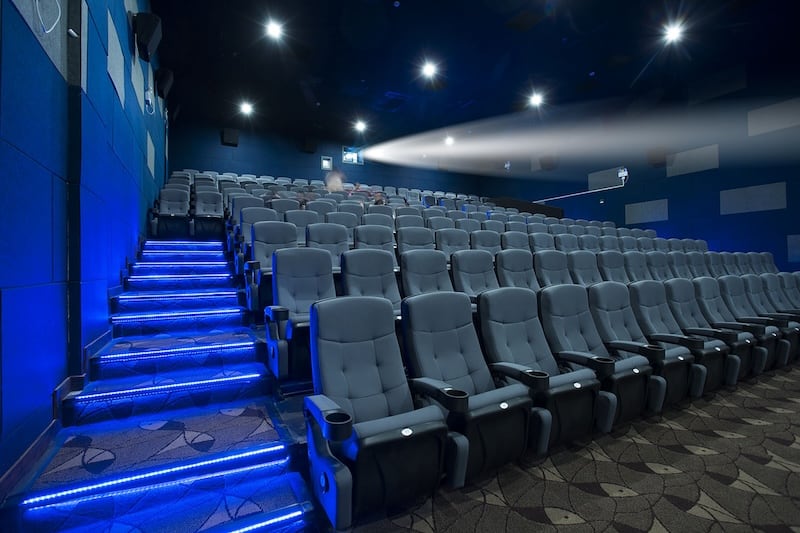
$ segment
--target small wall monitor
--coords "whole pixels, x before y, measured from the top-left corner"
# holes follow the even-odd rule
[[[342,162],[346,164],[352,164],[363,165],[364,163],[362,152],[359,148],[343,146],[342,157]]]

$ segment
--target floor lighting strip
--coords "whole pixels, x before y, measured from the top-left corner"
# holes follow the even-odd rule
[[[76,396],[74,401],[82,403],[93,400],[111,400],[123,397],[138,396],[146,395],[150,393],[177,390],[184,388],[192,388],[200,386],[251,380],[257,378],[262,378],[261,374],[255,373],[251,373],[238,376],[234,376],[222,378],[216,378],[185,383],[175,383],[163,385],[157,385],[134,389],[89,394]]]
[[[117,315],[111,316],[112,324],[119,324],[138,321],[151,320],[161,320],[202,317],[222,315],[237,315],[242,313],[242,308],[230,308],[226,309],[200,310],[178,311],[170,312]]]
[[[186,347],[161,350],[130,352],[103,355],[98,357],[101,363],[110,362],[119,359],[133,360],[139,358],[151,358],[155,359],[169,357],[184,354],[189,354],[197,352],[205,353],[218,351],[251,349],[255,347],[255,341],[247,341],[249,342],[209,345],[205,346],[201,345],[197,345]]]
[[[197,292],[165,293],[124,294],[118,295],[118,301],[154,300],[166,299],[167,300],[184,299],[236,297],[237,291],[214,291],[212,292]]]

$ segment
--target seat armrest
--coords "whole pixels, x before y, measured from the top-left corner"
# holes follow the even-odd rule
[[[712,324],[712,327],[728,329],[739,331],[745,331],[755,335],[762,335],[766,332],[764,326],[756,324],[751,324],[740,322],[717,322]]]
[[[489,364],[490,372],[517,380],[528,387],[535,393],[543,393],[547,391],[549,387],[549,373],[542,371],[533,369],[519,364],[508,362],[499,362]]]
[[[740,322],[744,322],[762,325],[765,326],[769,326],[771,325],[776,326],[780,325],[774,320],[766,317],[760,316],[737,316],[736,319]]]
[[[350,437],[352,430],[353,421],[351,415],[342,409],[335,401],[324,395],[312,395],[304,398],[304,409],[308,417],[309,416],[321,427],[323,435],[326,439],[334,441],[343,441]]]
[[[264,311],[265,321],[277,323],[289,320],[289,312],[288,308],[281,306],[267,306]]]
[[[587,367],[596,372],[598,378],[603,379],[613,375],[615,368],[615,362],[612,358],[601,356],[597,356],[588,352],[566,351],[555,353],[556,357],[564,361],[571,362]]]
[[[615,350],[631,352],[646,357],[651,364],[656,363],[663,362],[665,358],[665,349],[662,347],[657,345],[640,343],[631,341],[623,341],[618,340],[614,341],[605,342],[606,347]]]
[[[776,321],[776,322],[780,324],[780,327],[787,327],[790,320],[791,321],[796,321],[798,318],[790,314],[784,313],[760,313],[760,316],[766,317]]]
[[[657,334],[648,335],[647,338],[652,341],[661,342],[680,345],[690,349],[691,350],[699,350],[704,348],[704,341],[699,338],[673,334],[655,333]]]
[[[731,344],[737,342],[738,336],[735,332],[727,331],[723,331],[718,329],[693,327],[694,328],[684,328],[683,331],[688,335],[692,335],[705,336],[721,340],[727,344]]]
[[[244,266],[244,270],[247,274],[247,272],[252,272],[257,271],[261,269],[261,265],[260,261],[246,261]]]
[[[449,411],[459,413],[466,413],[468,410],[468,403],[469,395],[467,392],[454,388],[445,382],[431,378],[421,377],[419,378],[413,378],[409,380],[409,386],[413,392],[429,397],[437,401]]]

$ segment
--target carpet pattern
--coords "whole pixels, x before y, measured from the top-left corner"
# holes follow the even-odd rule
[[[396,515],[365,520],[354,529],[359,532],[410,531],[428,532],[529,531],[623,532],[644,531],[715,532],[800,531],[800,370],[773,372],[755,380],[666,412],[663,416],[637,421],[612,433],[552,451],[547,458],[525,457],[460,490],[439,489],[434,496]]]

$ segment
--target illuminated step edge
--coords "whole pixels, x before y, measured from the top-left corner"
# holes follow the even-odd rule
[[[220,261],[225,260],[225,255],[223,251],[219,250],[148,250],[141,253],[142,260],[146,260],[155,262],[159,262],[167,260],[183,260],[195,259],[216,260]],[[176,258],[170,259],[170,256],[176,256]]]
[[[79,502],[106,496],[110,493],[123,493],[121,491],[148,490],[156,486],[167,486],[178,483],[183,483],[260,469],[268,469],[288,465],[288,458],[285,444],[272,442],[262,447],[185,463],[176,464],[151,470],[135,472],[84,485],[57,488],[50,491],[33,494],[26,497],[20,502],[19,506],[26,509],[41,508],[58,504]]]
[[[205,250],[224,251],[223,243],[218,241],[213,241],[209,242],[203,241],[148,241],[144,243],[143,251],[160,250]]]
[[[265,530],[265,528],[279,528],[286,527],[294,523],[304,521],[306,516],[313,512],[313,505],[309,502],[305,502],[291,505],[265,513],[258,513],[205,530],[208,533],[215,533],[224,531],[228,533],[248,533],[254,531]]]
[[[185,291],[142,292],[134,293],[122,293],[115,297],[119,302],[152,301],[169,300],[169,301],[189,299],[230,298],[235,298],[239,295],[236,290],[224,290],[194,291],[189,290]]]
[[[172,281],[191,280],[195,279],[199,280],[208,279],[231,279],[232,275],[229,273],[205,273],[201,274],[164,274],[136,275],[132,275],[127,278],[128,281]]]
[[[190,319],[209,317],[225,317],[240,316],[243,312],[243,308],[226,308],[222,309],[190,310],[141,313],[130,313],[111,315],[111,323],[115,325],[169,320]]]
[[[257,373],[250,373],[239,375],[191,381],[149,386],[87,394],[78,394],[66,400],[79,404],[97,401],[110,401],[157,395],[167,393],[209,389],[221,385],[226,385],[249,382],[263,378],[265,374]]]
[[[109,354],[99,355],[94,358],[95,362],[99,364],[112,364],[118,362],[128,362],[144,360],[153,360],[165,358],[182,357],[188,357],[223,352],[246,352],[254,349],[256,345],[256,341],[244,341],[242,342],[225,343],[209,345],[196,345],[177,348],[170,348],[113,353]]]
[[[159,261],[157,262],[141,261],[134,264],[134,267],[147,268],[151,268],[188,267],[209,267],[213,266],[218,267],[228,267],[228,261]]]

